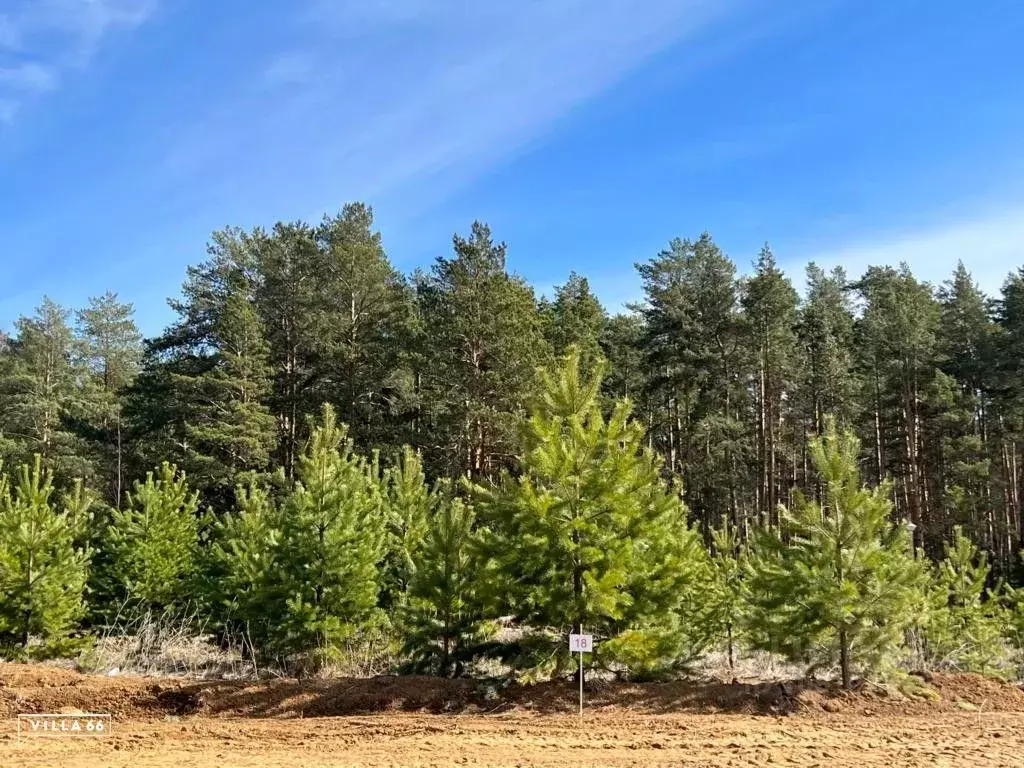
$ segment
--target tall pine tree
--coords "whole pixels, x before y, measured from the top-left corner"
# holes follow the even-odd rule
[[[316,230],[316,267],[315,300],[312,328],[316,342],[316,388],[322,400],[333,404],[340,420],[347,424],[357,448],[396,449],[408,434],[414,395],[414,389],[407,346],[413,319],[412,292],[402,275],[393,268],[383,249],[380,233],[373,231],[373,210],[359,202],[346,205],[338,216],[326,217]]]
[[[554,300],[544,306],[545,333],[552,351],[557,356],[563,356],[572,345],[579,350],[581,370],[588,373],[594,370],[597,363],[603,356],[601,341],[607,317],[599,299],[591,292],[588,279],[572,271],[566,284],[556,287]]]
[[[88,373],[83,377],[82,386],[85,411],[80,418],[79,432],[87,439],[91,448],[97,455],[98,481],[102,486],[106,500],[116,507],[122,501],[128,467],[126,424],[123,409],[125,391],[132,385],[138,373],[142,351],[142,337],[134,321],[134,307],[130,304],[120,302],[116,294],[109,292],[100,297],[90,299],[88,307],[76,312],[77,327],[76,331],[84,368]]]
[[[76,477],[91,483],[95,477],[95,464],[86,444],[72,424],[86,412],[79,380],[83,374],[78,346],[69,323],[70,312],[46,297],[32,317],[22,317],[16,323],[17,334],[0,361],[0,399],[4,404],[0,411],[0,453],[10,464],[31,463],[35,453],[41,457],[42,467],[53,474],[54,483],[68,488]]]
[[[271,373],[266,332],[255,302],[259,277],[256,271],[256,256],[261,246],[261,236],[234,230],[215,232],[208,250],[210,260],[198,267],[190,268],[181,301],[171,302],[180,319],[149,345],[145,369],[134,389],[128,407],[132,418],[139,463],[172,460],[188,473],[195,487],[219,507],[227,506],[240,473],[266,471],[270,466],[270,456],[276,442],[274,418],[268,406],[271,396]]]
[[[791,284],[778,267],[770,249],[766,244],[758,257],[755,275],[745,282],[742,300],[754,360],[753,371],[755,453],[758,468],[755,497],[755,504],[759,517],[773,522],[779,500],[788,499],[787,490],[791,486],[796,462],[794,437],[786,427],[793,423],[788,412],[796,374],[796,326],[798,297]]]
[[[934,505],[927,469],[935,463],[932,453],[938,442],[933,417],[935,409],[930,397],[934,391],[938,357],[937,336],[941,311],[929,284],[918,282],[904,264],[899,269],[871,267],[858,283],[858,289],[865,303],[863,314],[857,325],[859,367],[863,392],[864,417],[861,431],[870,450],[876,483],[891,475],[897,511],[913,523],[916,547],[925,546],[932,555],[941,547],[941,538],[932,534]]]
[[[739,312],[735,266],[705,232],[697,241],[675,240],[652,261],[638,266],[647,299],[641,310],[646,321],[645,341],[647,394],[653,420],[651,428],[654,446],[665,456],[668,471],[687,480],[685,487],[687,503],[701,522],[712,527],[727,519],[739,527],[745,523],[751,500],[745,497],[748,442],[743,418],[747,390],[743,376],[745,348],[742,317]]]
[[[997,509],[1005,510],[1005,505],[995,503],[992,492],[994,443],[992,423],[992,397],[996,380],[990,364],[994,357],[995,325],[990,315],[989,302],[960,262],[951,278],[940,291],[941,310],[941,371],[937,376],[938,390],[944,397],[941,411],[937,416],[941,437],[938,465],[933,470],[939,517],[934,527],[944,540],[950,539],[955,525],[964,526],[980,539],[1001,550],[996,563],[1004,567],[1014,556],[1006,536],[1014,534],[1001,525],[997,534]]]
[[[534,385],[536,366],[547,357],[540,319],[532,290],[523,280],[506,272],[506,244],[493,242],[488,226],[476,221],[468,238],[454,236],[454,258],[438,258],[428,278],[420,281],[418,295],[424,326],[424,341],[430,353],[422,356],[421,382],[424,407],[423,447],[435,473],[455,476],[464,474],[476,479],[496,476],[501,468],[510,465],[515,424]]]

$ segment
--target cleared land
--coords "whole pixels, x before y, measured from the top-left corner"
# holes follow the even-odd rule
[[[941,698],[934,701],[909,701],[877,691],[842,694],[825,685],[735,684],[595,685],[584,725],[571,713],[575,695],[570,685],[545,685],[499,692],[469,681],[439,681],[421,678],[251,683],[198,682],[164,679],[91,677],[39,666],[0,665],[0,766],[133,767],[247,766],[252,768],[398,765],[693,766],[1024,766],[1024,691],[974,676],[938,676],[931,682]],[[108,712],[115,716],[114,731],[108,738],[28,737],[18,742],[14,715],[19,712],[67,712]]]

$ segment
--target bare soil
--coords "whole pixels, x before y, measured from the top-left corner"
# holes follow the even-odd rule
[[[167,768],[246,766],[250,768],[402,765],[760,766],[773,764],[797,766],[1024,766],[1024,690],[973,675],[937,675],[929,680],[935,699],[909,699],[874,687],[847,694],[828,684],[800,682],[747,684],[681,683],[635,685],[606,683],[590,686],[583,723],[575,713],[577,691],[568,683],[502,689],[477,681],[398,677],[322,681],[208,682],[161,678],[87,676],[53,667],[0,664],[0,767],[34,766]],[[102,712],[114,716],[109,736],[17,736],[16,713]]]

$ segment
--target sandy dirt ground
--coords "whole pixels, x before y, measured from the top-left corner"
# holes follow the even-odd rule
[[[478,699],[470,683],[398,678],[363,681],[329,681],[232,684],[126,678],[95,678],[61,670],[0,664],[0,767],[139,768],[387,766],[821,766],[896,767],[905,766],[1024,766],[1024,691],[967,675],[934,680],[939,699],[911,702],[886,694],[844,694],[828,688],[795,689],[796,684],[613,686],[593,691],[593,706],[582,723],[571,712],[573,701],[571,686],[536,687]],[[106,737],[17,735],[16,713],[111,711],[114,725]]]
[[[1024,715],[1000,713],[891,718],[838,716],[826,723],[795,718],[731,715],[592,716],[581,725],[575,716],[512,715],[489,716],[396,714],[281,720],[183,718],[181,722],[117,723],[109,737],[94,740],[32,737],[18,743],[10,728],[0,748],[0,764],[10,768],[46,767],[83,768],[191,768],[195,767],[240,768],[359,766],[769,766],[950,766],[1024,766]]]

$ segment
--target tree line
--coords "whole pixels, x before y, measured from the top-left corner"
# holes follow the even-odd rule
[[[542,629],[593,627],[608,660],[639,672],[685,663],[723,637],[785,651],[786,620],[801,659],[818,652],[835,661],[878,645],[872,668],[926,632],[909,631],[927,613],[920,600],[935,595],[942,568],[983,575],[971,605],[986,616],[988,639],[1008,637],[1016,592],[996,580],[1013,578],[1021,542],[1017,455],[1024,416],[1017,367],[1024,358],[1024,270],[1009,276],[997,301],[982,294],[963,265],[938,289],[914,278],[907,267],[873,267],[857,280],[810,265],[803,299],[765,246],[749,275],[741,275],[708,235],[676,242],[638,267],[646,298],[627,312],[610,317],[577,273],[544,299],[506,266],[506,248],[479,222],[428,270],[404,277],[389,263],[368,207],[355,203],[315,226],[300,222],[213,234],[205,263],[189,268],[171,326],[143,342],[128,306],[109,293],[73,314],[46,299],[0,346],[0,450],[9,473],[2,493],[0,575],[6,600],[0,632],[25,646],[50,623],[45,606],[63,603],[43,588],[81,595],[56,621],[63,638],[81,621],[97,624],[119,599],[162,607],[189,593],[261,653],[281,659],[314,649],[329,656],[342,637],[386,616],[401,622],[410,660],[449,674],[486,651],[533,670],[566,663]],[[805,588],[822,615],[850,600],[849,583],[874,584],[864,573],[886,574],[866,616],[848,604],[838,624],[825,618],[816,639],[794,631],[809,622],[784,596]],[[534,630],[514,642],[496,642],[490,622],[506,614]],[[813,586],[783,583],[801,557],[822,580]],[[825,541],[840,542],[838,560],[822,562]],[[60,541],[63,554],[42,556],[47,541]],[[933,653],[936,629],[917,651]]]

